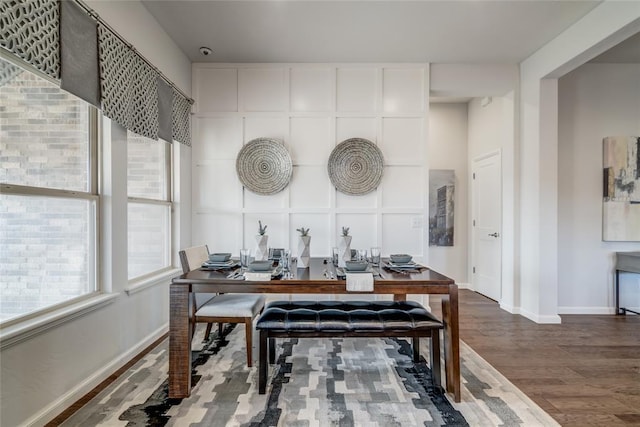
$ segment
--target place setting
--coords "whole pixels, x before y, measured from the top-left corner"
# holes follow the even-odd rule
[[[283,275],[283,267],[278,263],[271,260],[266,260],[264,261],[255,261],[249,262],[246,269],[243,274],[246,281],[267,281]]]
[[[420,264],[416,263],[411,255],[402,253],[403,254],[390,254],[389,258],[383,267],[386,270],[402,274],[418,273],[427,268]]]
[[[239,266],[238,261],[231,259],[231,253],[212,253],[207,260],[202,263],[201,269],[207,271],[215,271],[232,269]]]
[[[252,281],[265,281],[282,278],[286,279],[291,277],[291,267],[292,259],[290,250],[281,249],[275,250],[270,249],[268,258],[264,260],[255,259],[251,254],[251,249],[241,249],[239,262],[233,263],[232,268],[239,267],[227,276],[227,279],[234,279]]]

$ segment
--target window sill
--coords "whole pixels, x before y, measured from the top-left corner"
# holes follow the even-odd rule
[[[177,276],[182,274],[182,270],[174,268],[155,275],[138,280],[130,282],[129,286],[123,290],[129,295],[134,294],[151,287],[161,284],[165,284],[173,278]]]
[[[115,293],[108,293],[98,295],[65,307],[0,329],[0,350],[14,345],[29,339],[50,329],[87,314],[113,302],[119,295]]]

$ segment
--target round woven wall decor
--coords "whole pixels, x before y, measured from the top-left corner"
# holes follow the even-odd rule
[[[293,170],[291,157],[282,142],[274,139],[266,138],[258,138],[248,142],[239,152],[236,161],[236,168],[239,179],[246,188],[255,193],[263,195],[270,195],[275,194],[283,190],[287,186],[291,179]]]
[[[335,186],[337,190],[343,193],[353,195],[363,195],[371,192],[377,188],[382,178],[384,162],[383,156],[381,150],[372,142],[366,139],[360,138],[351,138],[342,142],[335,147],[330,155],[328,163],[328,171],[331,182]]]

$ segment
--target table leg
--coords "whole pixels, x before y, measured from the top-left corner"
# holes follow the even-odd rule
[[[619,297],[619,270],[616,269],[615,272],[615,314],[618,315],[622,314],[626,314],[626,313],[620,310]]]
[[[169,398],[182,398],[189,397],[191,388],[191,336],[189,316],[189,285],[183,285],[170,284],[170,320],[169,343]]]
[[[394,294],[393,296],[393,300],[396,301],[406,301],[406,294]]]
[[[445,365],[446,387],[447,392],[453,393],[455,402],[461,402],[460,377],[460,360],[459,337],[458,290],[457,285],[451,285],[449,291],[448,297],[442,297],[442,307],[444,327],[444,333],[445,343],[444,347],[445,355]]]

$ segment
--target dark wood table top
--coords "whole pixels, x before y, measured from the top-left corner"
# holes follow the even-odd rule
[[[392,271],[386,268],[374,268],[374,292],[356,292],[346,291],[346,280],[337,278],[335,267],[326,258],[312,258],[308,268],[292,268],[293,278],[279,278],[268,281],[251,281],[226,278],[232,270],[209,270],[197,269],[173,279],[172,284],[177,285],[192,285],[195,292],[211,291],[213,285],[216,292],[275,293],[369,293],[375,294],[440,293],[444,294],[448,293],[448,286],[454,285],[455,281],[429,268],[422,268],[420,272],[409,273]],[[386,266],[386,259],[381,262]]]
[[[293,278],[280,278],[267,281],[250,281],[228,278],[230,270],[214,271],[198,269],[174,278],[170,286],[170,331],[169,396],[173,398],[182,398],[190,396],[191,384],[191,324],[189,316],[189,295],[193,292],[299,294],[392,294],[395,300],[402,301],[410,294],[441,294],[445,344],[444,348],[446,383],[447,391],[453,393],[456,402],[460,402],[460,370],[458,316],[458,290],[454,280],[426,267],[411,273],[391,271],[385,268],[375,268],[374,290],[370,292],[355,292],[346,290],[346,279],[337,279],[336,270],[329,260],[324,258],[312,258],[309,268],[293,269]],[[388,262],[383,258],[383,266]]]

